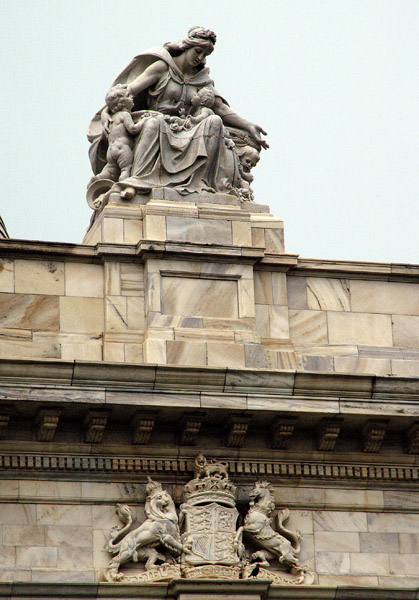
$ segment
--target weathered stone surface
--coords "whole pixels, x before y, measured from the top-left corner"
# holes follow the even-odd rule
[[[411,348],[418,348],[419,332],[419,316],[392,315],[393,334],[394,346],[397,346]]]
[[[298,310],[289,310],[289,325],[290,339],[295,343],[306,343],[323,344],[328,342],[328,332],[326,314],[320,311]],[[344,343],[342,342],[332,342],[335,343]]]
[[[355,312],[416,315],[419,310],[419,286],[414,284],[397,282],[379,281],[351,280],[349,284],[350,286],[351,309]]]
[[[14,328],[55,331],[59,329],[59,320],[58,297],[54,296],[22,294],[6,294],[0,293],[0,327],[7,328]]]
[[[0,261],[0,289],[2,292],[13,293],[14,291],[14,262],[15,261],[3,258]]]
[[[379,346],[391,346],[393,341],[390,315],[353,313],[343,312],[328,312],[327,317],[329,340],[330,344],[367,344]]]
[[[351,310],[350,306],[349,285],[347,280],[341,279],[318,278],[306,277],[307,291],[307,304],[309,309],[314,310],[349,311]]]
[[[200,279],[183,277],[179,278],[175,277],[162,277],[162,312],[171,315],[219,317],[238,318],[238,297],[237,282],[233,281],[223,281],[211,279]]]
[[[15,293],[21,293],[51,295],[64,295],[64,263],[55,261],[21,260],[17,259],[15,262]]]
[[[70,332],[92,332],[103,331],[104,327],[104,317],[103,300],[98,298],[64,297],[60,297],[60,326],[62,330]]]
[[[103,298],[103,269],[102,265],[75,263],[66,262],[65,267],[65,296],[91,297]]]

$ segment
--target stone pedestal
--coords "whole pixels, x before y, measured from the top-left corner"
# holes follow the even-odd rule
[[[270,215],[268,207],[249,202],[241,203],[239,199],[225,194],[211,194],[180,196],[173,190],[163,189],[153,191],[150,199],[138,195],[131,201],[122,201],[118,193],[111,193],[109,199],[85,237],[84,243],[104,245],[137,245],[143,266],[145,317],[143,344],[143,360],[148,363],[244,367],[266,367],[270,365],[255,326],[254,264],[266,254],[280,254],[284,252],[283,233],[283,221]],[[121,332],[114,338],[119,325],[113,324],[105,338],[105,360],[117,360],[115,343],[133,342],[128,331]],[[108,286],[108,313],[118,312],[118,294],[122,283],[117,282]],[[107,272],[112,273],[111,261]]]

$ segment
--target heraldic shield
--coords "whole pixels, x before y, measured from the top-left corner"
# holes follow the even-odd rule
[[[189,506],[185,516],[185,525],[184,542],[190,547],[190,552],[184,556],[185,562],[192,565],[212,564],[235,565],[239,563],[239,558],[235,549],[234,544],[237,532],[236,527],[237,519],[239,514],[236,508],[230,508],[214,502],[206,505]]]

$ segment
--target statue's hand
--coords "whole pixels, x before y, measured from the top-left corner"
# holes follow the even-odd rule
[[[249,132],[250,134],[257,143],[264,148],[267,149],[269,148],[269,145],[264,139],[260,138],[261,134],[266,135],[267,135],[267,132],[260,126],[256,124],[251,124],[249,128]]]
[[[101,115],[101,120],[103,128],[103,132],[104,132],[106,136],[108,136],[110,131],[111,116],[108,111],[106,107],[102,112]]]

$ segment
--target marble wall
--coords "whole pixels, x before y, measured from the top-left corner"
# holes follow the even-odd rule
[[[232,257],[222,262],[206,255],[200,259],[152,258],[142,261],[103,260],[98,262],[74,261],[69,254],[62,260],[0,259],[0,357],[39,358],[125,362],[292,369],[406,376],[418,376],[419,369],[419,286],[412,282],[379,280],[372,278],[342,278],[322,276],[298,276],[298,268],[288,272],[255,266]]]
[[[290,339],[296,351],[298,369],[361,373],[371,373],[382,375],[417,376],[419,371],[419,285],[410,282],[326,277],[298,277],[289,275],[287,279],[287,289]]]
[[[301,531],[301,561],[317,573],[316,584],[329,586],[343,585],[391,587],[413,587],[419,585],[419,518],[417,498],[414,492],[327,488],[283,487],[275,487],[276,500],[279,505],[291,507],[291,513],[287,528]],[[138,520],[143,520],[144,485],[80,481],[9,480],[2,482],[0,489],[0,581],[59,582],[87,582],[100,580],[102,570],[107,566],[110,556],[104,549],[111,527],[120,524],[115,513],[115,503],[123,500],[131,505]],[[179,502],[183,486],[173,484],[165,486]],[[384,506],[391,507],[391,512],[381,513]]]
[[[249,203],[241,206],[239,200],[220,194],[196,199],[168,200],[163,193],[144,204],[109,202],[86,235],[83,245],[38,244],[34,253],[34,244],[3,240],[0,250],[0,357],[34,358],[184,365],[282,369],[405,376],[416,376],[419,372],[419,271],[416,267],[303,259],[284,253],[283,221],[270,215],[266,206]]]

